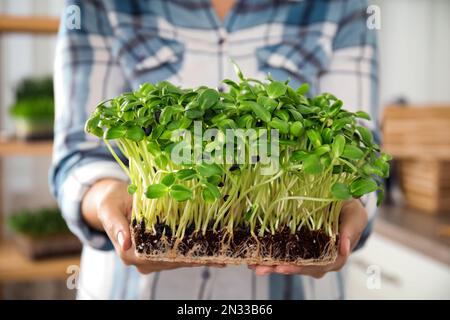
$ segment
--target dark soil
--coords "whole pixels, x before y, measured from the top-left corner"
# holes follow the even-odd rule
[[[191,254],[195,246],[202,246],[201,255],[210,257],[227,255],[237,258],[244,258],[248,257],[249,252],[253,252],[258,248],[259,252],[258,256],[263,258],[268,257],[275,260],[290,262],[298,260],[320,259],[324,254],[331,242],[331,238],[321,230],[311,231],[304,228],[292,235],[290,230],[286,228],[273,234],[266,234],[262,237],[253,238],[249,229],[240,229],[234,230],[232,238],[222,230],[220,231],[207,230],[205,234],[198,232],[194,232],[194,227],[186,228],[186,233],[182,240],[177,243],[177,255],[183,255]],[[161,251],[161,243],[163,237],[166,244],[167,250],[173,249],[177,239],[172,237],[172,232],[169,226],[159,223],[155,225],[156,233],[149,232],[146,228],[144,221],[138,222],[133,219],[132,226],[137,253],[145,255],[152,255],[154,252]],[[222,251],[224,242],[226,245],[226,253]]]

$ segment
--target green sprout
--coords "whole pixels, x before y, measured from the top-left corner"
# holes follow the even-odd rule
[[[338,233],[339,214],[344,202],[378,190],[378,202],[382,202],[383,190],[381,179],[388,176],[390,156],[381,152],[370,131],[360,123],[371,119],[364,111],[352,112],[343,109],[343,102],[328,92],[309,99],[306,95],[310,86],[304,84],[295,90],[286,82],[275,81],[269,75],[267,83],[245,77],[236,65],[239,82],[227,79],[222,82],[229,87],[224,93],[212,88],[181,89],[166,81],[155,84],[145,83],[137,90],[100,103],[86,123],[85,131],[102,138],[113,156],[130,178],[129,193],[133,195],[133,218],[139,222],[143,220],[148,230],[156,233],[155,224],[162,223],[168,225],[179,240],[184,237],[187,228],[193,226],[196,232],[223,231],[232,236],[235,228],[248,228],[255,238],[287,227],[293,234],[302,228],[322,230],[332,238]],[[229,162],[222,156],[229,142],[223,139],[228,129],[254,129],[256,133],[277,131],[279,135],[278,166],[276,171],[269,175],[261,173],[265,165],[258,157],[238,163],[239,150],[234,144],[235,154]],[[181,130],[195,136],[195,123],[201,123],[202,130],[217,129],[217,138],[199,143],[184,139],[174,139],[174,132]],[[172,160],[172,150],[183,145],[194,148],[181,163]],[[194,159],[196,148],[202,152],[214,150],[213,155],[224,161],[216,162]],[[245,151],[249,152],[253,146],[244,138]],[[126,157],[128,163],[122,161],[121,154]],[[275,150],[269,150],[270,155],[276,154]],[[116,147],[110,143],[114,140]]]

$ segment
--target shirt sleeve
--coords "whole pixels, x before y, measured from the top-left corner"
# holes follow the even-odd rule
[[[319,91],[335,93],[344,102],[344,106],[347,110],[354,111],[363,110],[371,115],[372,122],[361,121],[361,123],[371,129],[377,142],[379,142],[378,123],[378,64],[376,30],[370,30],[366,24],[368,16],[366,12],[368,5],[366,1],[354,0],[346,0],[343,5],[335,36],[332,43],[332,52],[330,62],[319,78]],[[376,193],[372,193],[360,198],[368,213],[369,222],[361,237],[356,249],[362,246],[370,233],[377,210],[376,201]]]
[[[114,160],[100,139],[84,134],[84,123],[97,104],[106,98],[114,96],[128,88],[120,67],[111,54],[111,39],[112,31],[108,22],[107,12],[101,1],[67,1],[60,27],[57,40],[54,69],[55,119],[54,145],[52,163],[49,176],[51,189],[61,209],[63,215],[71,231],[78,236],[83,243],[101,250],[109,250],[113,248],[106,234],[92,229],[83,219],[81,212],[81,202],[85,193],[94,182],[103,178],[114,178],[126,181],[128,177]],[[67,23],[66,19],[78,19],[81,24]]]

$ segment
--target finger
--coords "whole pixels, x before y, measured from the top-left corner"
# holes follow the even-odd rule
[[[367,214],[365,209],[359,200],[353,200],[345,203],[341,211],[340,220],[340,233],[339,250],[339,254],[347,258],[350,255],[351,251],[356,245],[364,229],[367,224]]]
[[[268,266],[256,266],[254,270],[255,270],[255,274],[261,276],[267,275],[273,272],[274,272],[274,267]]]
[[[106,204],[101,206],[98,210],[98,214],[99,218],[103,225],[104,230],[108,235],[116,249],[120,253],[127,251],[131,246],[131,238],[129,230],[129,223],[124,213],[117,208],[110,204]]]
[[[303,268],[298,266],[288,265],[279,265],[275,267],[275,272],[283,274],[299,274],[301,273]]]

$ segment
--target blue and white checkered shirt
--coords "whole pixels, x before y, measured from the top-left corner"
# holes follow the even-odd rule
[[[359,0],[315,0],[293,1],[271,0],[238,0],[223,22],[218,18],[209,0],[84,0],[80,1],[67,1],[67,6],[76,5],[80,8],[81,24],[79,29],[68,29],[63,18],[57,44],[55,68],[56,123],[53,161],[50,176],[51,186],[70,228],[85,244],[82,256],[78,298],[113,299],[162,299],[166,298],[205,299],[237,299],[272,298],[285,299],[344,298],[343,272],[333,272],[318,280],[309,277],[273,275],[269,277],[258,277],[244,266],[220,269],[198,268],[187,268],[142,275],[133,267],[123,266],[106,235],[92,229],[83,221],[80,211],[81,200],[88,187],[101,178],[110,177],[127,180],[126,176],[100,141],[85,134],[83,129],[84,123],[99,101],[138,88],[140,83],[167,80],[184,87],[207,86],[219,86],[223,78],[236,78],[229,60],[234,59],[247,76],[263,78],[270,72],[275,79],[283,80],[290,78],[294,88],[307,81],[310,85],[312,94],[326,91],[334,93],[344,101],[347,109],[368,111],[376,120],[377,114],[377,61],[375,32],[366,28],[367,2]],[[365,204],[371,218],[375,211],[374,196],[365,198]]]

